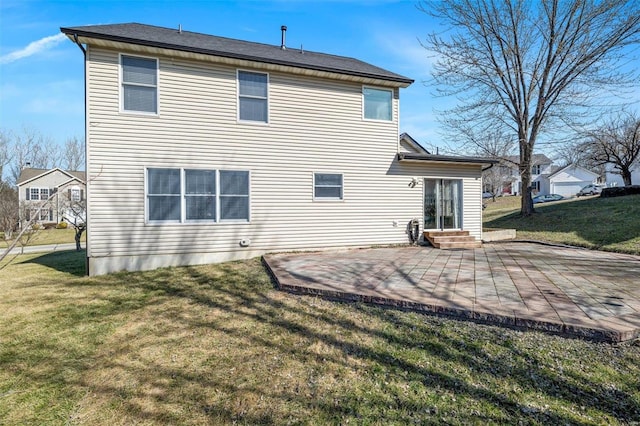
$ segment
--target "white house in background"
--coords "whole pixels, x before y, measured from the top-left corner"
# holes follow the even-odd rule
[[[19,194],[20,218],[21,222],[35,218],[36,223],[58,223],[70,215],[69,208],[70,202],[82,202],[85,198],[85,171],[67,171],[57,168],[45,169],[25,167],[21,171],[17,184]]]
[[[553,171],[552,160],[543,154],[534,154],[532,160],[531,176],[533,192],[535,194],[549,194],[549,182],[547,178]],[[504,170],[502,174],[505,178],[505,182],[502,188],[501,194],[508,195],[518,195],[522,194],[522,186],[519,168],[519,156],[510,156],[501,159],[499,165],[495,167],[500,167]]]
[[[273,251],[322,249],[408,242],[407,225],[416,217],[422,229],[465,229],[478,239],[482,234],[481,172],[492,160],[431,155],[408,136],[399,137],[399,91],[412,83],[411,79],[351,58],[311,52],[279,45],[267,45],[142,24],[119,24],[60,28],[85,53],[88,229],[87,255],[90,274],[242,259]]]
[[[611,173],[612,165],[609,164],[607,167],[606,176],[606,184],[608,187],[615,186],[625,186],[624,182],[621,175],[616,173]],[[631,177],[631,181],[632,185],[640,185],[640,160],[637,160],[634,164],[635,167],[632,170]]]
[[[531,171],[532,185],[532,191],[533,195],[559,194],[565,197],[574,197],[580,189],[587,185],[598,181],[599,175],[582,167],[575,165],[570,165],[563,167],[554,166],[553,161],[543,154],[534,154],[532,161],[533,165]],[[519,156],[511,156],[501,160],[499,166],[504,170],[503,174],[505,181],[501,193],[507,195],[518,195],[522,193],[522,188],[521,179],[519,171]]]
[[[561,195],[565,197],[574,197],[584,186],[597,183],[599,175],[583,167],[571,164],[557,170],[548,176],[549,188],[549,193]]]

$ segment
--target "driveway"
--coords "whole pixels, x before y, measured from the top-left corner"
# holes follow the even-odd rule
[[[264,255],[264,260],[274,277],[280,289],[294,293],[315,295],[349,301],[359,301],[418,311],[448,315],[483,322],[513,327],[535,329],[598,340],[619,342],[640,336],[640,256],[635,256],[531,243],[493,243],[474,250],[441,250],[428,247],[409,247],[360,249],[326,252]]]

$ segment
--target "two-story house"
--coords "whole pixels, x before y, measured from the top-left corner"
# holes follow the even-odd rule
[[[531,186],[534,194],[549,194],[549,184],[547,178],[553,171],[552,160],[543,154],[534,154],[532,158],[531,175]],[[506,176],[508,176],[502,192],[505,194],[514,195],[522,194],[523,190],[521,180],[520,171],[519,156],[510,156],[501,160],[500,166],[507,170]]]
[[[19,197],[19,209],[21,224],[32,219],[37,223],[59,223],[65,219],[73,220],[74,212],[73,205],[83,203],[85,199],[85,171],[68,171],[57,168],[46,169],[23,167],[17,181]]]
[[[543,154],[534,154],[532,159],[531,174],[531,180],[532,194],[537,195],[558,194],[568,198],[576,195],[581,188],[598,180],[598,174],[579,166],[572,164],[563,167],[553,166],[553,161]],[[500,176],[504,182],[498,192],[505,195],[518,195],[523,193],[519,166],[519,156],[510,156],[500,160],[498,167],[501,172]]]
[[[480,158],[433,156],[406,137],[399,139],[399,95],[413,80],[355,59],[291,48],[284,45],[268,45],[137,23],[60,28],[85,54],[88,230],[87,254],[90,275],[122,270],[142,270],[163,266],[208,263],[253,257],[267,252],[365,246],[407,242],[407,224],[416,218],[423,229],[463,229],[481,239],[481,170],[492,162]]]

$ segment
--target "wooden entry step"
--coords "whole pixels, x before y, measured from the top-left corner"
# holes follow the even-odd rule
[[[429,241],[433,247],[443,249],[478,248],[482,246],[482,243],[472,236],[470,236],[468,231],[425,231],[423,234],[425,239]]]

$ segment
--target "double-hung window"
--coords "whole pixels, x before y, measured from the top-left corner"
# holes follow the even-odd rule
[[[39,200],[40,198],[40,188],[35,188],[31,187],[33,188],[29,188],[29,195],[28,199],[31,200]]]
[[[220,216],[221,220],[249,220],[249,174],[245,171],[220,171]]]
[[[244,71],[239,70],[237,74],[238,80],[238,86],[239,106],[238,117],[240,121],[246,121],[268,123],[268,74]]]
[[[343,174],[314,173],[314,199],[319,200],[343,200]]]
[[[368,87],[363,87],[363,114],[365,119],[371,120],[392,121],[393,90],[389,89],[380,89]]]
[[[122,110],[129,112],[138,112],[156,114],[158,111],[158,86],[157,82],[158,76],[158,63],[157,59],[128,56],[122,55],[121,58],[122,104]]]
[[[147,168],[147,222],[208,222],[231,221],[249,221],[250,214],[249,191],[249,171],[210,170],[190,169],[171,169]]]
[[[181,221],[181,173],[180,169],[167,169],[148,169],[147,193],[148,207],[148,221]]]

